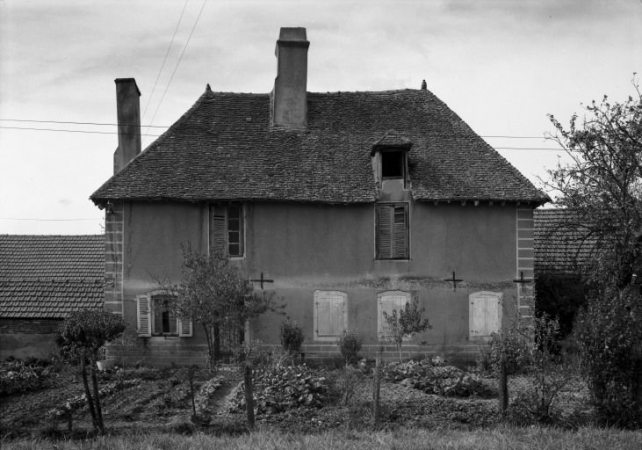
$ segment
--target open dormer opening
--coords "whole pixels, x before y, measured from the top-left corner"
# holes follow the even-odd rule
[[[381,173],[382,179],[400,179],[405,180],[405,151],[399,150],[388,150],[381,152]]]

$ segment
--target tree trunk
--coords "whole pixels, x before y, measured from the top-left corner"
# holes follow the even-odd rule
[[[83,350],[80,355],[81,373],[85,394],[86,400],[90,414],[92,418],[92,423],[95,430],[99,430],[98,425],[97,418],[91,393],[89,387],[87,376],[86,365],[86,352]]]
[[[104,425],[101,408],[99,391],[98,382],[96,374],[96,351],[91,352],[91,356],[90,363],[91,361],[90,372],[93,386],[95,407],[96,411],[96,415],[98,426],[98,430],[99,434],[104,434]]]
[[[246,363],[244,371],[245,397],[246,402],[247,424],[249,430],[253,430],[255,425],[254,410],[253,392],[252,375],[252,370],[249,364]]]

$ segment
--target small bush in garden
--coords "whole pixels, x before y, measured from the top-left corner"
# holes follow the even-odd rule
[[[359,334],[355,331],[348,330],[343,332],[337,343],[346,366],[349,365],[358,363],[360,358],[359,353],[362,347],[362,339]]]
[[[499,373],[500,367],[500,361],[503,353],[506,361],[506,369],[507,375],[512,375],[524,372],[529,367],[531,354],[529,348],[528,339],[523,336],[516,328],[511,328],[500,333],[492,333],[490,342],[481,348],[481,355],[477,362],[479,369],[484,372]]]
[[[56,367],[49,364],[49,362],[44,360],[37,360],[32,358],[24,361],[17,359],[13,359],[0,364],[0,397],[17,393],[22,393],[29,392],[46,387],[51,380],[55,375]]]
[[[280,333],[281,345],[286,352],[291,355],[297,355],[301,353],[301,349],[304,338],[303,328],[295,322],[287,321],[281,322]]]

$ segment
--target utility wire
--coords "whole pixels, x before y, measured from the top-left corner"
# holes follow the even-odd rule
[[[158,83],[159,79],[164,68],[171,49],[173,45],[176,36],[184,15],[189,0],[185,0],[185,2],[181,14],[177,23],[172,37],[169,45],[165,54],[163,61],[159,70],[155,81],[150,95],[145,106],[142,117],[144,118],[151,101]],[[152,126],[153,125],[149,125],[148,128]]]
[[[65,121],[44,120],[16,119],[4,119],[0,118],[0,121],[13,122],[39,123],[65,124],[83,125],[106,126],[118,126],[118,124],[112,123],[85,122]],[[141,125],[141,127],[156,128],[168,128],[167,126],[157,125],[155,126],[150,124],[148,125]],[[124,123],[121,125],[135,125],[128,123]]]
[[[1,126],[0,124],[0,129],[26,130],[31,131],[41,131],[62,132],[71,133],[92,134],[113,135],[117,135],[117,132],[92,131],[80,130],[57,129],[45,128],[20,127],[6,126]],[[158,137],[162,135],[154,134],[141,134],[141,136],[149,136]]]
[[[183,57],[190,42],[197,25],[204,10],[207,0],[204,0],[198,15],[191,30],[187,40],[173,71],[169,81],[165,88],[164,92],[151,120],[150,123],[153,124],[154,120],[159,109],[163,102],[167,92],[173,81],[175,75],[181,62]]]
[[[0,218],[0,220],[24,221],[29,221],[52,222],[61,222],[84,221],[88,221],[101,220],[101,218],[96,218],[88,219],[90,218],[78,219],[51,219],[29,218]]]

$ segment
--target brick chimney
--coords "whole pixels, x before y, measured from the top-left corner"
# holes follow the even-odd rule
[[[141,152],[140,100],[140,92],[134,78],[115,79],[116,88],[117,106],[118,142],[118,147],[114,154],[114,175],[121,170],[136,156]]]
[[[277,69],[277,74],[271,100],[272,112],[272,122],[275,127],[296,130],[305,128],[307,124],[307,56],[310,43],[306,38],[306,28],[281,28],[279,38],[276,45]]]

